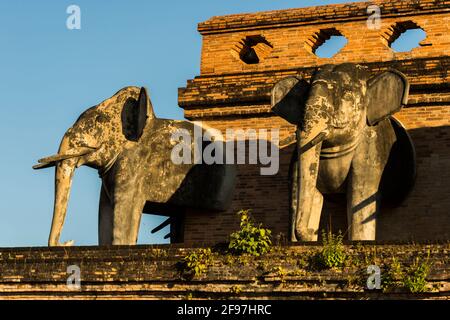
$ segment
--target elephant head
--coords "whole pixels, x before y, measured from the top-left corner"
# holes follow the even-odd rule
[[[111,168],[118,156],[124,149],[138,142],[148,122],[155,117],[152,106],[145,88],[127,87],[119,91],[115,95],[99,104],[85,111],[63,137],[57,154],[38,160],[39,164],[32,168],[39,169],[56,166],[55,179],[55,198],[52,225],[49,240],[49,246],[58,245],[61,231],[65,219],[73,175],[75,168],[84,165],[97,169],[102,176]],[[64,244],[70,245],[71,241]]]
[[[298,77],[287,77],[276,83],[272,90],[272,111],[297,127],[297,165],[291,204],[295,215],[293,223],[296,227],[296,238],[307,240],[315,240],[323,200],[322,193],[341,191],[347,179],[354,156],[355,149],[360,145],[364,135],[373,128],[377,128],[395,113],[399,111],[407,102],[409,86],[406,76],[395,70],[389,70],[373,77],[363,66],[348,63],[339,65],[326,65],[319,69],[312,77],[310,82]],[[383,129],[381,136],[389,134]],[[332,163],[326,159],[339,159]]]
[[[272,111],[289,122],[298,126],[301,140],[300,145],[303,149],[312,147],[330,136],[345,136],[346,140],[350,139],[348,132],[367,125],[373,126],[397,112],[407,103],[409,87],[406,77],[401,73],[395,70],[390,70],[371,78],[367,70],[361,66],[347,63],[336,66],[327,64],[314,74],[310,82],[298,77],[287,77],[276,83],[272,90]]]

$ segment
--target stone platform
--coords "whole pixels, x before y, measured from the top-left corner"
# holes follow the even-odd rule
[[[321,250],[322,246],[306,244],[293,246],[275,246],[270,253],[262,257],[234,256],[219,249],[213,251],[211,264],[207,266],[205,274],[188,279],[181,277],[179,263],[187,254],[199,248],[184,248],[172,245],[146,246],[31,248],[0,248],[0,299],[450,299],[450,244],[416,245],[390,245],[354,244],[346,246],[347,259],[344,268],[324,270],[314,265],[314,256]],[[367,266],[375,264],[381,267],[383,280],[387,269],[393,264],[392,257],[405,266],[410,266],[416,257],[420,263],[428,259],[432,265],[427,280],[427,292],[411,293],[405,288],[370,290],[366,288]],[[79,266],[81,273],[81,290],[70,289],[67,285],[68,274],[66,268],[71,265]]]

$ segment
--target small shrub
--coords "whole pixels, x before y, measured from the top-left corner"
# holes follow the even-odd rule
[[[390,265],[387,266],[387,271],[386,276],[382,279],[383,291],[390,291],[397,288],[405,289],[412,293],[418,293],[427,291],[427,282],[426,278],[430,271],[431,265],[428,258],[423,262],[420,257],[416,257],[411,265],[407,267],[405,267],[393,257]]]
[[[322,232],[323,238],[323,247],[318,257],[319,262],[322,267],[327,268],[338,268],[343,266],[346,259],[345,248],[343,245],[343,237],[340,232],[336,235],[332,234],[331,231],[327,233],[324,231]]]
[[[268,229],[262,228],[261,225],[255,226],[250,214],[249,210],[241,210],[237,213],[240,217],[240,230],[231,234],[230,237],[229,250],[235,254],[244,254],[246,253],[255,256],[259,256],[269,251],[272,245],[271,236],[271,231]]]
[[[400,262],[394,257],[392,257],[392,259],[391,263],[387,266],[385,274],[386,275],[382,277],[382,288],[385,292],[393,289],[401,287],[401,280],[402,280],[404,276],[403,272],[403,268]]]
[[[421,261],[419,257],[416,257],[412,265],[407,268],[406,267],[405,276],[403,280],[403,284],[406,289],[412,293],[416,293],[425,292],[427,289],[427,283],[426,278],[430,271],[431,265],[428,259]]]
[[[196,276],[200,276],[204,274],[212,263],[212,253],[210,247],[205,249],[199,249],[190,253],[184,257],[181,263],[180,267],[182,276],[188,278],[192,278]]]

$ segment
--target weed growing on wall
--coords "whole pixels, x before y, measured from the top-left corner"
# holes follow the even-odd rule
[[[200,276],[207,272],[209,266],[211,265],[213,261],[212,256],[212,252],[210,248],[206,248],[204,249],[199,249],[189,253],[183,259],[179,265],[179,269],[183,278],[192,278],[196,276]]]
[[[235,254],[249,254],[255,256],[259,256],[267,253],[270,249],[272,244],[271,237],[271,230],[262,227],[261,225],[255,226],[249,210],[241,210],[237,213],[240,217],[240,230],[233,233],[230,236],[229,250]]]
[[[318,256],[318,261],[321,267],[326,268],[338,268],[343,267],[347,256],[346,257],[345,248],[343,244],[343,236],[340,231],[336,236],[330,230],[327,234],[325,231],[322,231],[322,237],[323,247]]]
[[[421,261],[420,257],[415,257],[413,264],[406,269],[406,274],[403,281],[405,288],[409,290],[412,293],[418,293],[427,291],[427,283],[426,278],[430,271],[431,265],[427,258],[425,261]]]
[[[405,289],[412,293],[417,293],[426,292],[428,289],[428,283],[426,279],[429,274],[431,268],[431,264],[428,257],[425,259],[419,256],[414,258],[412,265],[404,266],[393,256],[391,263],[386,268],[386,275],[383,279],[382,285],[385,292],[397,289]]]

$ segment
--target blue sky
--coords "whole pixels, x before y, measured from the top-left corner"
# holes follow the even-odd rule
[[[0,2],[0,138],[0,247],[46,245],[52,217],[54,182],[54,169],[35,171],[31,168],[37,159],[56,153],[62,136],[73,123],[81,112],[109,97],[122,87],[129,85],[147,86],[158,117],[183,119],[183,112],[177,105],[177,88],[185,86],[187,80],[199,74],[201,38],[196,29],[197,23],[216,15],[260,11],[345,2],[341,1],[248,0],[142,1],[135,0],[17,1]],[[76,245],[97,245],[98,204],[100,181],[96,171],[82,166],[75,175],[67,217],[61,240],[73,239]],[[144,214],[138,243],[160,243],[165,232],[152,236],[150,232],[162,219]],[[66,7],[76,3],[81,9],[81,30],[67,30],[66,25]]]

